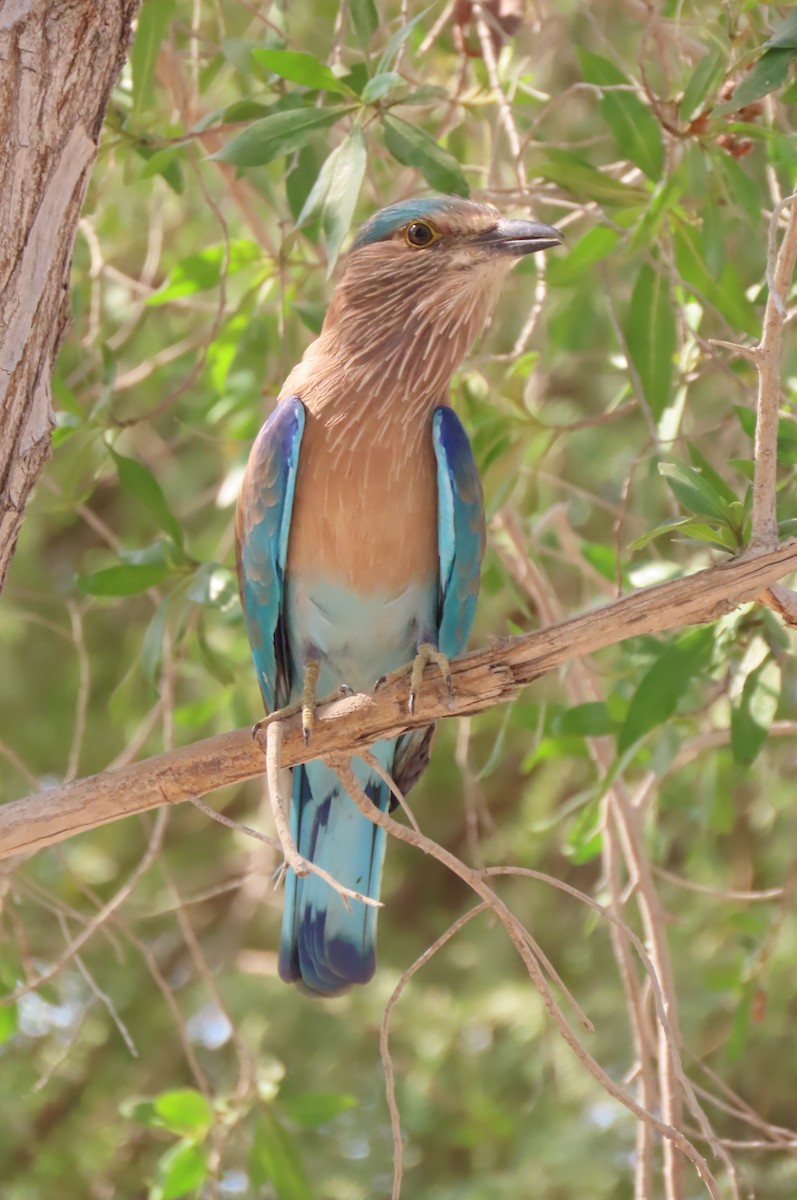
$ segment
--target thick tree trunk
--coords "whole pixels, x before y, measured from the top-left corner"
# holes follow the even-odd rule
[[[24,515],[26,502],[50,451],[52,422],[51,403],[51,374],[69,317],[69,279],[74,237],[110,93],[124,61],[140,0],[0,0],[0,585],[2,589]]]

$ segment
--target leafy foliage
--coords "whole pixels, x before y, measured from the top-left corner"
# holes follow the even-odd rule
[[[617,593],[722,561],[749,541],[756,372],[711,340],[755,341],[766,299],[768,214],[797,181],[794,12],[738,0],[659,5],[652,37],[645,10],[594,0],[528,7],[516,31],[493,21],[486,46],[460,5],[430,40],[441,8],[378,0],[266,6],[234,0],[146,0],[128,66],[115,90],[74,258],[73,327],[55,371],[56,451],[31,508],[0,609],[1,800],[252,722],[261,712],[235,587],[230,518],[248,449],[285,376],[321,326],[335,262],[353,226],[379,206],[429,188],[466,194],[564,226],[568,244],[547,263],[545,301],[534,320],[537,263],[525,261],[507,283],[495,322],[455,380],[453,395],[476,449],[492,523],[475,639],[529,629],[542,599],[565,614],[602,604]],[[284,987],[274,975],[280,904],[270,851],[185,805],[156,820],[119,821],[16,865],[4,907],[0,987],[19,999],[0,1008],[3,1074],[0,1179],[12,1200],[50,1200],[68,1181],[74,1195],[358,1200],[389,1195],[393,1148],[378,1054],[378,1022],[400,976],[469,903],[445,871],[402,846],[390,845],[377,977],[369,987],[322,1006]],[[593,657],[595,692],[574,702],[567,675],[540,680],[510,707],[440,731],[430,769],[411,799],[424,831],[466,858],[541,871],[608,903],[605,797],[615,781],[643,796],[637,834],[665,915],[689,1073],[717,1093],[703,1062],[768,1125],[795,1127],[791,1016],[797,932],[793,918],[795,672],[792,639],[771,613],[747,606],[702,627],[631,640]],[[633,1194],[634,1125],[561,1043],[509,943],[484,916],[468,923],[409,983],[391,1017],[391,1040],[406,1147],[405,1196],[466,1200],[534,1194],[624,1200]],[[596,1024],[588,1048],[616,1080],[634,1063],[624,993],[605,920],[538,879],[505,878],[499,887]],[[783,375],[778,516],[784,535],[797,531],[796,349],[790,345]],[[783,1138],[766,1151],[733,1149],[741,1192],[785,1200],[797,1191],[797,1165]],[[27,991],[128,879],[131,896],[48,981]],[[733,1144],[768,1137],[721,1093],[710,1119]],[[230,819],[256,825],[262,793],[257,782],[212,798]],[[542,583],[529,591],[528,555]],[[151,839],[153,863],[135,875]]]

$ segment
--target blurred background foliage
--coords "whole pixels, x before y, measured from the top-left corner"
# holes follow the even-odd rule
[[[466,194],[562,226],[567,248],[515,270],[491,326],[454,381],[484,480],[491,527],[475,643],[593,606],[628,590],[719,562],[748,537],[755,383],[753,366],[710,340],[756,340],[764,307],[769,215],[797,178],[795,10],[748,0],[494,0],[482,7],[375,0],[147,0],[130,61],[114,93],[74,257],[73,325],[57,366],[55,451],[31,505],[0,611],[1,800],[254,721],[260,708],[232,572],[232,510],[248,449],[285,376],[319,328],[349,228],[383,204],[429,188]],[[384,1007],[401,974],[472,902],[462,884],[403,844],[390,845],[376,980],[328,1004],[308,1001],[277,981],[274,956],[281,903],[272,851],[189,807],[98,829],[3,870],[1,985],[20,999],[0,1009],[0,1180],[12,1200],[198,1196],[357,1200],[391,1194],[392,1147],[377,1038]],[[633,639],[593,657],[590,703],[574,704],[566,673],[538,682],[513,705],[440,730],[432,765],[413,797],[424,831],[471,861],[534,867],[608,902],[604,801],[611,778],[644,788],[641,842],[666,918],[687,1068],[736,1167],[740,1194],[782,1200],[797,1195],[797,1162],[788,1144],[797,1121],[794,1051],[796,695],[792,640],[769,611],[746,606],[704,630]],[[514,950],[490,917],[477,917],[410,981],[391,1018],[391,1040],[406,1147],[404,1195],[440,1200],[630,1198],[634,1188],[635,1121],[586,1072],[555,1031]],[[625,1080],[635,1061],[624,991],[604,920],[544,882],[514,878],[499,884],[596,1025],[581,1037],[614,1081]],[[796,352],[790,344],[783,379],[779,516],[785,533],[797,528]],[[230,818],[270,828],[260,784],[213,795]],[[68,941],[84,932],[84,945],[58,967]],[[688,1167],[684,1196],[707,1194]],[[624,917],[640,927],[630,886]],[[594,765],[595,738],[610,769]]]

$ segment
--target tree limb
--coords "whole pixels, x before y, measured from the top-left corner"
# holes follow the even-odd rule
[[[522,687],[564,663],[632,637],[707,622],[758,596],[779,578],[797,568],[797,539],[769,552],[737,558],[686,577],[648,588],[531,634],[506,639],[452,661],[453,693],[450,697],[436,672],[430,672],[413,717],[407,711],[409,675],[371,694],[347,697],[318,710],[311,747],[305,747],[299,717],[284,721],[282,765],[287,766],[343,751],[355,754],[381,737],[389,737],[444,717],[468,715],[514,699]],[[209,738],[181,749],[6,804],[0,810],[0,858],[30,852],[123,817],[187,799],[264,773],[264,752],[246,729]]]

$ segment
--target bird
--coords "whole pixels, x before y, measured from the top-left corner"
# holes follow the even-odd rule
[[[318,336],[289,375],[250,452],[236,511],[237,568],[244,620],[266,713],[299,708],[308,742],[317,698],[342,690],[365,691],[412,662],[410,702],[413,706],[426,664],[435,663],[449,681],[448,660],[465,650],[474,615],[486,535],[481,484],[467,433],[451,406],[450,380],[494,308],[508,272],[523,256],[556,247],[564,240],[560,230],[531,220],[505,218],[492,206],[456,196],[429,195],[395,202],[374,215],[356,232]],[[377,908],[353,899],[349,905],[316,873],[300,876],[287,869],[278,974],[310,996],[333,997],[370,980],[375,972]],[[362,814],[330,765],[314,760],[293,768],[289,826],[300,855],[357,893],[378,900],[387,833]],[[393,804],[387,774],[405,794],[428,764],[432,726],[375,741],[369,750],[383,772],[356,756],[351,764],[361,791],[383,812]]]

